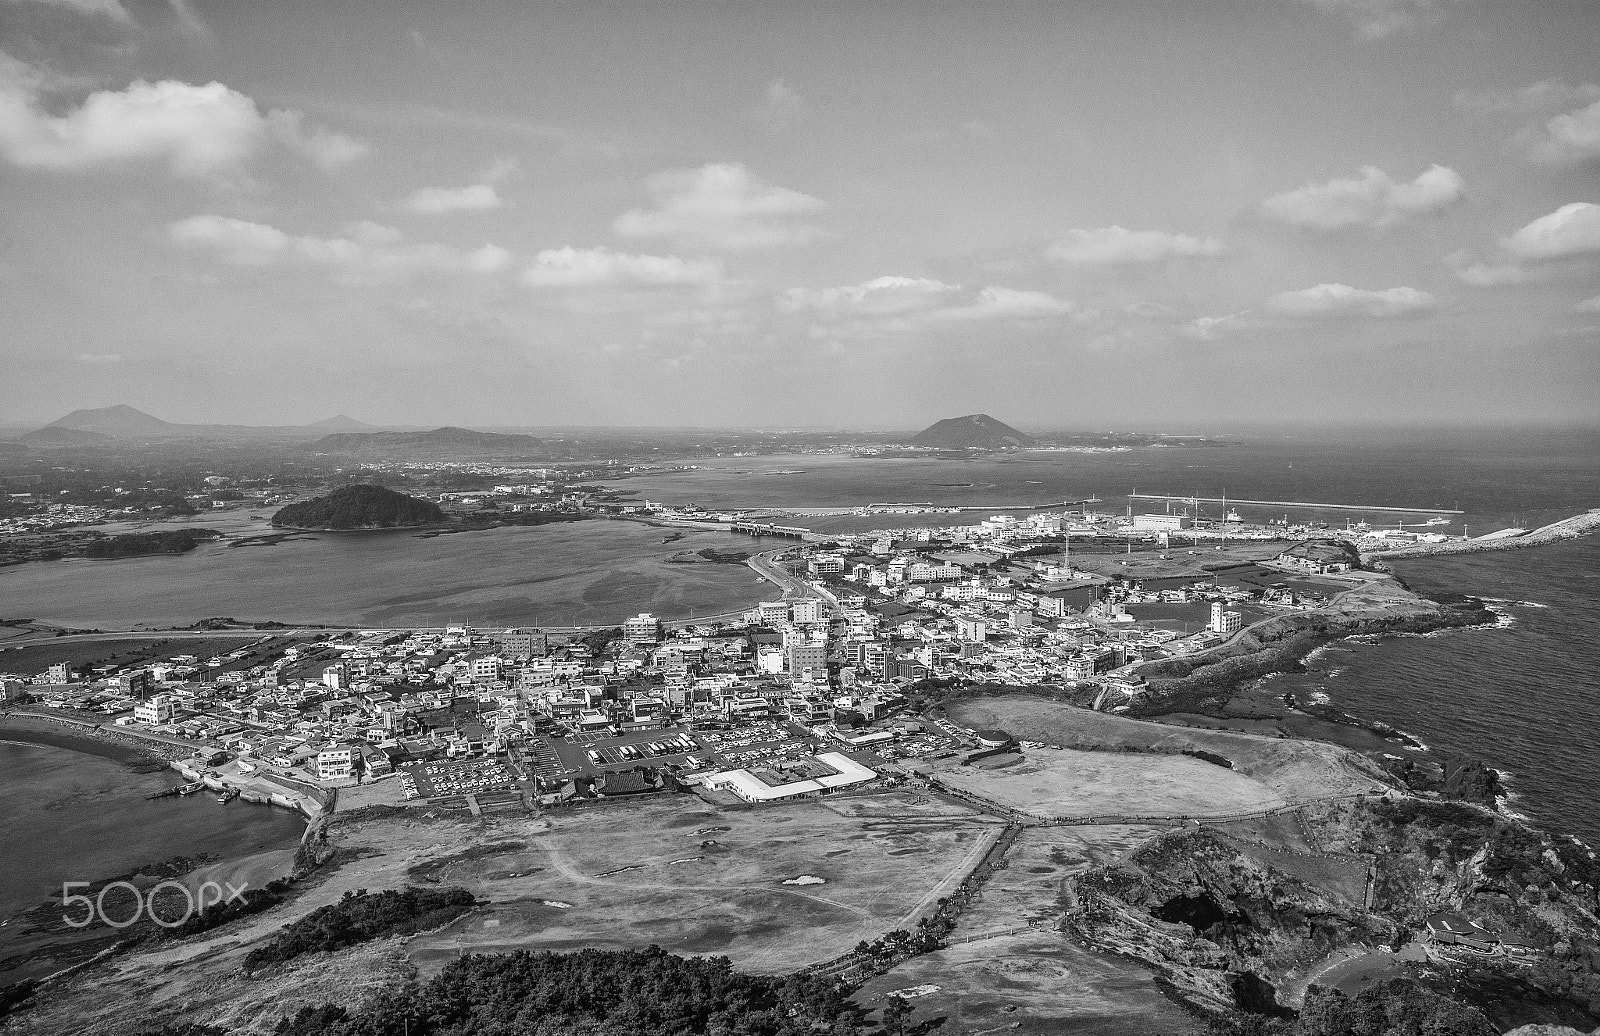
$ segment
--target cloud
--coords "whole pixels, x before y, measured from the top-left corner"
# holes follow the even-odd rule
[[[807,105],[804,98],[781,78],[775,78],[769,81],[763,93],[762,102],[756,113],[758,117],[776,127],[785,124],[802,113]]]
[[[676,256],[661,256],[618,253],[604,247],[578,249],[570,247],[540,251],[521,276],[525,285],[537,288],[567,288],[711,286],[721,279],[720,263],[706,260],[684,260]]]
[[[295,110],[272,110],[266,117],[271,132],[287,149],[326,172],[330,172],[363,158],[370,153],[370,145],[351,137],[319,127],[307,126],[303,113]]]
[[[1302,0],[1321,11],[1342,17],[1352,25],[1357,39],[1376,40],[1434,25],[1444,19],[1444,0]]]
[[[120,353],[83,353],[76,358],[79,363],[92,366],[102,366],[119,364],[124,359]]]
[[[995,286],[984,287],[973,293],[935,279],[885,276],[854,285],[817,289],[789,288],[774,301],[780,313],[805,314],[817,322],[811,328],[813,336],[867,338],[928,331],[943,327],[988,322],[1026,323],[1066,318],[1083,323],[1098,314],[1044,292]]]
[[[1573,306],[1572,312],[1585,314],[1600,313],[1600,296],[1596,296],[1582,301]]]
[[[1047,251],[1048,258],[1079,265],[1112,265],[1153,262],[1174,258],[1207,258],[1221,255],[1225,249],[1223,243],[1213,238],[1201,238],[1155,230],[1135,231],[1118,225],[1093,230],[1075,229],[1068,231],[1064,239],[1051,245]]]
[[[161,163],[179,177],[237,179],[245,163],[272,138],[317,165],[328,168],[360,156],[366,146],[339,134],[305,126],[301,113],[274,110],[263,116],[252,99],[216,81],[199,87],[171,80],[156,82],[136,81],[124,89],[92,92],[79,106],[61,115],[48,114],[39,104],[44,77],[29,66],[0,53],[0,154],[17,167],[56,171],[79,171],[108,166],[145,162]]]
[[[669,237],[686,245],[715,249],[739,250],[801,244],[818,239],[822,232],[805,220],[825,208],[823,201],[802,193],[763,182],[742,164],[709,164],[699,168],[666,171],[646,179],[645,186],[652,199],[652,208],[628,210],[614,221],[614,232],[624,237]]]
[[[1252,311],[1245,310],[1217,317],[1202,316],[1190,322],[1181,330],[1185,337],[1206,341],[1215,340],[1235,331],[1242,330],[1253,327],[1256,322],[1251,319]]]
[[[1433,165],[1409,183],[1396,183],[1387,173],[1374,166],[1363,167],[1356,178],[1332,180],[1322,184],[1313,183],[1266,198],[1260,206],[1264,216],[1296,228],[1317,231],[1332,231],[1360,227],[1380,230],[1414,217],[1439,213],[1464,199],[1464,180],[1451,168]]]
[[[1537,161],[1553,164],[1578,163],[1600,158],[1600,99],[1585,107],[1555,116],[1547,121],[1532,137],[1530,156]]]
[[[217,215],[197,215],[170,225],[168,232],[170,240],[184,248],[212,253],[230,264],[257,267],[307,266],[332,270],[338,283],[367,284],[425,274],[495,275],[509,270],[514,259],[509,251],[489,243],[471,251],[440,244],[406,242],[398,230],[372,222],[353,223],[340,238],[289,234],[272,226]]]
[[[989,286],[981,289],[976,299],[969,303],[935,311],[933,315],[940,320],[959,321],[1020,320],[1067,316],[1081,322],[1091,319],[1097,315],[1094,311],[1085,309],[1072,302],[1058,299],[1045,292]]]
[[[938,306],[940,298],[959,290],[957,286],[930,279],[895,276],[883,276],[855,285],[815,289],[793,288],[782,293],[775,303],[780,312],[810,311],[830,317],[853,316],[895,316]]]
[[[1600,253],[1600,204],[1577,202],[1565,205],[1551,213],[1529,223],[1501,241],[1502,248],[1515,259],[1534,262],[1560,260]]]
[[[1453,96],[1454,105],[1459,109],[1487,114],[1536,114],[1560,108],[1591,103],[1600,99],[1600,85],[1588,83],[1572,86],[1553,80],[1544,80],[1513,90],[1460,91]]]
[[[403,208],[415,214],[436,215],[467,211],[484,211],[500,207],[503,203],[493,184],[475,184],[458,188],[422,188],[412,193],[402,204]]]
[[[123,25],[130,25],[133,21],[129,13],[119,0],[9,0],[13,5],[27,2],[31,2],[46,6],[64,9],[89,17],[104,17]]]
[[[1537,270],[1507,262],[1491,263],[1474,261],[1467,252],[1456,252],[1447,256],[1445,260],[1460,281],[1476,287],[1497,287],[1530,283],[1541,277]]]
[[[1418,316],[1438,309],[1438,301],[1427,292],[1404,286],[1378,290],[1359,289],[1347,285],[1323,283],[1311,288],[1280,293],[1267,300],[1265,307],[1268,311],[1282,316],[1316,318],[1352,317],[1378,319],[1392,319]]]

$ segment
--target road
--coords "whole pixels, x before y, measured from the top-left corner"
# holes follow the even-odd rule
[[[837,599],[830,593],[819,589],[802,579],[791,574],[773,560],[794,548],[783,548],[751,556],[748,565],[761,576],[773,583],[786,593],[798,596],[820,598],[825,602],[831,615],[838,615],[842,610]]]

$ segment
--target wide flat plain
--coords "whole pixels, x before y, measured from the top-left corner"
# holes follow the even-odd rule
[[[975,766],[958,766],[938,771],[937,778],[945,784],[1040,819],[1103,817],[1171,818],[1216,816],[1281,807],[1286,801],[1264,783],[1224,767],[1185,756],[1042,749],[1029,751],[1019,764],[991,769]]]
[[[1375,775],[1375,768],[1359,754],[1332,744],[1288,738],[1174,726],[1101,713],[1030,695],[974,698],[952,703],[948,710],[950,720],[973,729],[1000,728],[1034,741],[1076,749],[1151,749],[1164,752],[1204,751],[1229,759],[1236,773],[1252,778],[1281,798],[1294,801],[1383,790],[1388,786]],[[1029,757],[1063,754],[1033,752]],[[1204,768],[1213,765],[1190,759]]]

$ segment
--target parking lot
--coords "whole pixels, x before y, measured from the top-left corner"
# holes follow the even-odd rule
[[[476,794],[514,789],[517,781],[516,775],[499,760],[490,758],[458,762],[434,762],[412,765],[401,770],[401,784],[408,797],[430,798],[457,795]]]

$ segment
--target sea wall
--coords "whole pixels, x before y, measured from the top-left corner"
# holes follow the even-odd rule
[[[1419,544],[1364,553],[1361,557],[1363,564],[1384,569],[1383,562],[1397,559],[1529,548],[1562,540],[1575,538],[1600,528],[1600,507],[1582,514],[1545,526],[1522,535],[1495,539],[1458,540],[1439,543]]]

